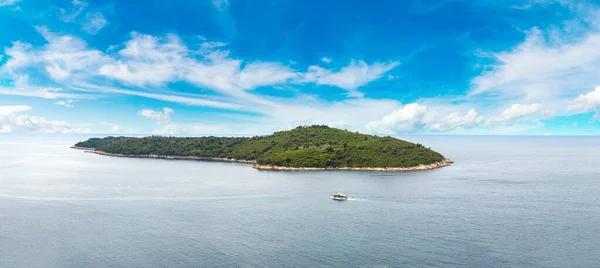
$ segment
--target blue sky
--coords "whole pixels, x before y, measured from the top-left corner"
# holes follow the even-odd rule
[[[339,1],[313,0],[293,1],[191,0],[151,1],[60,1],[0,0],[0,132],[57,132],[189,134],[262,134],[306,124],[321,124],[375,134],[401,134],[600,135],[600,114],[596,113],[600,104],[600,9],[598,1],[522,0]]]

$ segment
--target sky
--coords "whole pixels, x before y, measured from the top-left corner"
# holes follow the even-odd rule
[[[600,1],[528,0],[388,0],[374,1],[352,0],[171,0],[167,1],[31,0],[0,0],[0,132],[32,132],[183,135],[188,134],[223,135],[264,134],[308,124],[319,124],[366,133],[386,135],[423,134],[444,135],[600,135]]]

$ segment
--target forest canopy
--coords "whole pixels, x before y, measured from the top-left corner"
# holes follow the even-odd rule
[[[409,142],[388,136],[382,137],[357,133],[321,125],[298,127],[292,130],[276,132],[270,135],[249,137],[177,137],[153,136],[140,138],[134,137],[118,137],[92,138],[78,143],[74,146],[93,149],[107,153],[116,154],[136,155],[187,156],[250,160],[262,165],[269,165],[291,167],[309,167],[328,168],[351,167],[355,168],[378,167],[410,167],[442,161],[444,156],[420,144]]]

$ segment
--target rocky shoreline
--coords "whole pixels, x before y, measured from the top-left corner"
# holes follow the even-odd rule
[[[72,146],[69,148],[81,150],[87,150],[92,151],[95,149],[93,148],[82,147],[76,146]]]
[[[72,146],[73,149],[86,150],[86,152],[94,153],[100,155],[119,157],[148,158],[161,159],[201,160],[208,161],[230,162],[250,164],[253,164],[253,168],[261,170],[288,171],[323,171],[334,170],[357,171],[414,171],[435,169],[451,165],[453,161],[447,158],[438,162],[426,165],[422,165],[411,167],[365,167],[361,168],[347,167],[333,167],[329,168],[307,167],[291,167],[267,165],[258,164],[255,160],[244,160],[224,158],[188,156],[178,156],[156,155],[151,154],[147,155],[119,154],[109,153],[96,150],[93,148],[89,148]]]
[[[434,163],[426,165],[422,165],[411,167],[364,167],[360,168],[350,167],[333,167],[329,168],[307,167],[289,167],[281,166],[265,165],[255,164],[252,166],[256,169],[265,170],[290,171],[323,171],[334,170],[357,171],[413,171],[428,170],[435,169],[451,165],[454,162],[446,157],[444,160]]]
[[[151,154],[149,155],[143,155],[123,154],[105,153],[107,152],[93,150],[92,152],[96,154],[108,156],[121,157],[143,158],[166,159],[192,160],[214,161],[225,162],[232,162],[250,164],[256,164],[256,161],[248,160],[243,160],[223,158],[208,157],[186,156],[178,156],[156,155]]]

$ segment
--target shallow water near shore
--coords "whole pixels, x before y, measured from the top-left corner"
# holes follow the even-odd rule
[[[179,160],[123,158],[96,155],[68,148],[73,144],[88,137],[69,135],[0,135],[0,267],[390,267],[596,267],[600,260],[600,137],[510,137],[412,136],[403,138],[430,147],[455,161],[454,165],[434,170],[410,172],[294,171],[259,171],[248,164]],[[332,201],[330,195],[339,191],[349,194],[350,200],[341,202]]]

